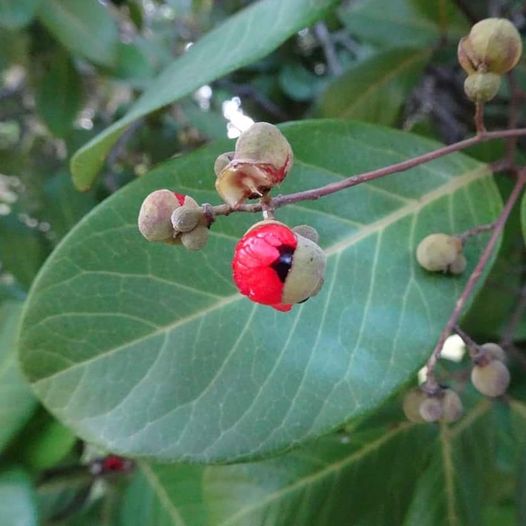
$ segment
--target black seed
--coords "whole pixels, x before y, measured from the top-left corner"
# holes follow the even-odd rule
[[[278,259],[271,264],[271,267],[275,270],[279,277],[280,281],[284,283],[286,279],[292,265],[293,260],[294,248],[286,245],[282,245],[282,246],[278,248],[280,255]]]

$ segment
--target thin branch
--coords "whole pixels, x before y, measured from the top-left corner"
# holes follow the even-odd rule
[[[478,20],[477,14],[473,12],[470,5],[469,6],[465,0],[455,0],[455,4],[468,20],[473,24],[477,22]]]
[[[456,334],[460,336],[464,343],[469,353],[471,358],[474,358],[480,354],[480,348],[474,340],[456,324],[453,329]]]
[[[513,207],[520,196],[523,189],[526,183],[526,167],[519,172],[516,183],[502,211],[497,220],[492,235],[485,248],[475,268],[469,278],[461,294],[456,303],[455,307],[439,337],[438,341],[426,365],[427,371],[426,389],[432,391],[438,388],[438,384],[434,376],[434,370],[439,358],[446,339],[451,333],[457,324],[466,303],[470,297],[488,264],[497,243]]]
[[[478,225],[465,231],[465,232],[456,236],[460,239],[463,245],[464,245],[466,241],[470,238],[492,230],[496,227],[496,221],[491,223]]]
[[[272,199],[271,204],[274,209],[296,202],[308,200],[315,200],[351,187],[387,176],[396,173],[402,172],[452,153],[466,149],[474,145],[491,140],[526,135],[526,128],[502,130],[486,132],[453,144],[445,146],[410,159],[381,168],[346,178],[340,181],[316,188],[286,195],[281,195]],[[225,204],[211,207],[208,204],[208,211],[212,212],[214,216],[228,215],[234,212],[246,212],[253,213],[262,211],[262,204],[242,204],[234,208]]]
[[[339,62],[331,35],[325,23],[323,22],[317,22],[314,27],[314,32],[323,49],[328,68],[331,74],[336,76],[342,74],[342,67]]]
[[[486,128],[484,122],[484,103],[480,102],[476,102],[475,107],[475,116],[474,118],[477,135],[480,135],[486,133]]]

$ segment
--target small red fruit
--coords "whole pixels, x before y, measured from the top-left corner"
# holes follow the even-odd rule
[[[270,306],[281,311],[289,311],[294,303],[300,303],[316,293],[322,285],[326,257],[322,250],[314,242],[299,235],[282,223],[275,221],[264,221],[252,227],[236,245],[232,264],[234,281],[240,292],[254,302]]]

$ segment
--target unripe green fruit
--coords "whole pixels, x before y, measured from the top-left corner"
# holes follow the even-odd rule
[[[176,196],[172,191],[163,189],[152,192],[146,197],[141,206],[138,218],[138,228],[142,235],[149,241],[157,241],[170,242],[173,238],[174,233],[171,221],[171,216],[174,210],[180,207],[179,201]]]
[[[500,361],[505,363],[507,358],[504,349],[499,345],[495,343],[489,342],[481,345],[481,350],[489,355],[492,359]]]
[[[403,410],[406,417],[409,421],[416,423],[420,423],[424,421],[424,420],[420,412],[420,407],[422,403],[427,397],[425,393],[421,389],[417,388],[410,391],[405,395],[403,402]]]
[[[499,75],[492,73],[473,73],[466,78],[464,84],[464,90],[469,99],[475,102],[480,102],[484,103],[493,99],[498,92],[501,82],[501,78]]]
[[[498,74],[503,74],[511,70],[519,62],[522,52],[522,41],[519,33],[513,24],[508,19],[494,18],[489,18],[479,22],[473,26],[468,36],[461,39],[458,49],[458,55],[459,61],[464,70],[469,74],[476,72],[488,72]]]
[[[209,232],[208,228],[203,225],[199,225],[190,232],[182,233],[180,237],[182,243],[188,250],[195,251],[202,249],[206,244],[208,240]]]
[[[456,392],[448,388],[443,390],[443,395],[441,400],[443,413],[441,419],[442,421],[447,422],[454,422],[458,420],[462,417],[463,413],[463,405],[460,398]]]
[[[417,248],[416,255],[418,263],[425,269],[429,271],[440,271],[445,272],[450,270],[450,266],[454,263],[461,254],[462,248],[461,240],[456,237],[440,233],[436,233],[427,236],[420,242]]]
[[[456,274],[454,275],[462,274],[464,271],[467,265],[467,261],[464,255],[460,254],[455,260],[454,262],[450,264],[448,269],[451,274]]]
[[[298,303],[312,296],[313,294],[318,292],[323,282],[323,278],[326,262],[326,256],[323,250],[314,242],[300,235],[296,234],[297,240],[297,244],[294,254],[291,268],[289,272],[283,289],[282,304],[293,304]]]
[[[185,205],[176,209],[171,216],[172,225],[175,231],[184,233],[189,232],[195,228],[203,218],[203,214],[201,208],[190,208]]]
[[[217,158],[214,165],[214,171],[217,177],[218,176],[224,168],[230,163],[234,156],[234,152],[225,152],[217,157]]]
[[[471,380],[476,389],[481,393],[489,397],[495,397],[500,396],[506,392],[510,382],[510,374],[508,368],[500,360],[491,360],[490,362],[484,365],[475,365],[472,370],[471,375]]]
[[[318,243],[319,239],[319,235],[317,231],[312,227],[308,225],[299,225],[292,228],[293,232],[307,239],[309,239],[315,243]]]
[[[422,418],[427,422],[435,422],[441,419],[443,415],[443,409],[441,401],[438,397],[429,397],[422,401],[420,405],[419,411]]]

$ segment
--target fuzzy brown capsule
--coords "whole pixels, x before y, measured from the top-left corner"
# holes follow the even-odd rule
[[[429,422],[435,422],[441,419],[443,415],[443,411],[442,402],[440,398],[436,397],[428,397],[424,399],[420,405],[419,412],[424,421]]]
[[[494,73],[471,73],[466,79],[464,83],[464,90],[469,99],[475,102],[484,103],[489,101],[495,97],[500,87],[501,81],[501,77]]]
[[[293,162],[293,154],[289,143],[276,126],[263,122],[254,124],[238,138],[232,159],[227,163],[230,153],[223,154],[216,159],[215,168],[217,177],[215,186],[222,199],[231,206],[240,205],[245,199],[260,197],[282,181],[290,170]]]
[[[509,20],[500,18],[487,18],[475,24],[468,35],[460,40],[458,48],[458,58],[461,66],[469,75],[478,72],[488,72],[501,75],[511,70],[519,62],[522,52],[522,41],[519,33],[515,27]]]
[[[461,400],[457,393],[451,389],[447,388],[443,390],[441,401],[443,414],[442,415],[441,420],[448,423],[457,421],[462,417],[463,413],[463,405]]]
[[[301,236],[314,242],[314,243],[318,243],[319,239],[319,235],[317,231],[312,227],[308,225],[299,225],[292,228],[293,232]]]
[[[464,270],[463,261],[457,261],[462,254],[462,242],[456,237],[440,233],[436,233],[429,235],[422,240],[417,247],[416,256],[418,262],[424,269],[434,272],[444,272],[451,271],[451,266],[458,274],[458,270]]]
[[[424,422],[424,418],[422,416],[420,412],[420,407],[422,403],[427,397],[427,396],[421,389],[417,388],[408,392],[405,396],[403,402],[403,410],[405,415],[408,420],[415,423],[419,423]]]
[[[172,225],[175,232],[189,232],[195,228],[203,219],[203,213],[201,208],[196,208],[185,206],[183,206],[178,208],[172,213],[171,218]]]
[[[498,360],[505,363],[507,358],[506,359],[506,354],[504,350],[501,346],[497,344],[492,342],[488,342],[481,345],[481,350],[488,355],[491,359]]]
[[[196,251],[202,249],[206,244],[208,240],[209,235],[209,231],[207,227],[203,225],[199,225],[192,230],[188,232],[183,233],[179,236],[184,247],[191,251]]]
[[[149,241],[166,242],[170,242],[173,238],[173,229],[171,221],[171,216],[174,210],[181,206],[181,195],[166,189],[151,192],[144,200],[141,206],[138,217],[138,228],[142,235]]]
[[[510,382],[510,374],[508,369],[505,364],[498,360],[491,360],[490,362],[484,365],[474,365],[471,374],[471,380],[476,389],[481,393],[489,397],[495,397],[500,396],[506,392]]]

